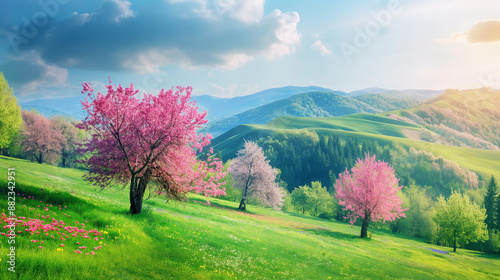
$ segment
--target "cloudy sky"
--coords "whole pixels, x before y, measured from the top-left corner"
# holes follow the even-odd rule
[[[269,88],[290,85],[306,86],[313,85],[348,91],[370,87],[381,87],[393,89],[419,88],[424,89],[471,88],[481,86],[500,87],[500,0],[419,0],[333,1],[267,0],[161,0],[139,1],[111,0],[1,0],[0,5],[0,69],[21,100],[79,95],[82,81],[90,82],[99,88],[111,78],[113,82],[127,85],[133,82],[136,87],[147,92],[178,85],[192,85],[196,95],[207,94],[223,97],[245,95]]]

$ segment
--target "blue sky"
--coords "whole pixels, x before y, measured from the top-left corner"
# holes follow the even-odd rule
[[[316,1],[280,0],[155,0],[145,1],[99,0],[88,1],[74,0],[3,0],[0,4],[0,68],[21,100],[74,96],[80,93],[82,82],[92,82],[99,90],[111,75],[112,82],[127,85],[133,82],[137,89],[152,92],[178,85],[192,86],[196,95],[207,94],[223,97],[230,97],[249,94],[269,88],[290,85],[306,86],[313,85],[348,91],[371,87],[382,87],[392,89],[419,88],[423,89],[470,88],[482,86],[500,87],[500,0],[478,0],[474,1],[454,0]]]

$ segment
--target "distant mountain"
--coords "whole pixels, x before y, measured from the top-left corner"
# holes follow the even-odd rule
[[[81,100],[82,96],[71,97],[54,99],[40,99],[24,102],[19,103],[22,109],[27,110],[31,110],[33,109],[48,117],[54,115],[58,115],[71,117],[78,120],[83,119],[84,115],[82,109]]]
[[[201,111],[207,110],[207,119],[210,121],[221,120],[273,102],[291,97],[295,95],[310,92],[330,92],[342,96],[358,97],[368,94],[378,94],[386,96],[409,98],[419,100],[426,100],[438,95],[441,91],[423,90],[414,90],[396,91],[379,88],[370,88],[348,93],[340,91],[336,91],[326,88],[314,86],[305,87],[291,86],[272,88],[249,95],[231,98],[220,98],[208,95],[196,96],[192,97]],[[20,106],[24,109],[29,110],[34,109],[47,116],[56,115],[70,116],[76,119],[82,119],[84,115],[81,108],[81,100],[83,96],[70,97],[55,99],[40,99],[24,102],[20,102]],[[378,110],[369,110],[366,112],[378,112]],[[381,109],[378,105],[374,107]],[[396,105],[395,109],[400,108]],[[386,109],[381,110],[386,112]]]
[[[375,87],[371,87],[373,88],[369,88],[353,91],[348,93],[347,96],[354,97],[369,94],[379,94],[387,96],[395,96],[409,98],[422,101],[427,100],[442,94],[445,90],[435,90],[415,89],[395,90],[391,90]]]
[[[368,94],[374,94],[381,93],[389,90],[387,89],[375,87],[370,87],[372,88],[368,88],[354,91],[348,93],[347,95],[352,97],[355,96],[363,95]]]
[[[370,94],[353,97],[349,97],[338,94],[334,92],[319,92],[318,91],[299,94],[264,105],[221,120],[209,122],[201,132],[208,132],[215,136],[219,135],[241,124],[265,124],[275,118],[283,116],[312,117],[325,117],[340,116],[357,113],[377,113],[408,108],[417,105],[419,102],[413,99],[394,96],[386,96],[379,94]]]
[[[289,86],[285,86],[287,87],[273,88],[258,92],[250,95],[231,98],[219,98],[207,95],[197,96],[193,96],[201,110],[207,110],[207,118],[210,120],[215,120],[235,115],[250,109],[254,108],[301,93],[316,91],[329,92],[334,92],[340,95],[346,95],[346,92],[336,91],[321,87],[311,86],[307,87]]]
[[[321,87],[311,86],[307,87],[289,86],[276,88],[269,89],[249,95],[231,98],[220,98],[208,95],[194,96],[191,99],[196,100],[196,104],[202,111],[207,110],[207,120],[215,120],[231,116],[245,111],[254,108],[301,93],[315,91],[323,91],[334,92],[341,95],[346,95],[346,92],[336,91]],[[76,119],[81,119],[84,117],[81,106],[81,100],[85,97],[79,96],[74,97],[53,99],[40,99],[19,103],[22,108],[28,110],[34,109],[47,116],[58,115],[70,116]]]

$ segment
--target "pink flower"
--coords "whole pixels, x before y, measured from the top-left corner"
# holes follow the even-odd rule
[[[40,246],[39,245],[39,249],[42,249],[44,247]]]
[[[61,247],[64,247],[64,244],[61,244]]]

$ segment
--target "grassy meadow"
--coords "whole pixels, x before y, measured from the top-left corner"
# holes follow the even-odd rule
[[[139,215],[129,215],[128,192],[120,189],[97,190],[82,179],[83,171],[61,168],[0,156],[1,184],[0,203],[2,211],[8,215],[6,185],[8,168],[16,168],[16,216],[37,219],[47,224],[55,219],[63,226],[59,229],[31,233],[19,225],[15,229],[21,231],[16,238],[16,273],[8,271],[7,257],[9,244],[3,235],[0,244],[0,279],[340,279],[494,279],[500,277],[500,257],[462,249],[453,254],[450,248],[431,245],[418,240],[380,230],[375,231],[371,240],[358,239],[360,227],[294,214],[284,213],[249,205],[247,212],[236,211],[238,204],[210,197],[210,205],[205,197],[192,194],[186,203],[166,202],[161,198],[151,198],[145,202],[145,211]],[[83,229],[91,232],[89,239],[63,231],[77,232]]]

